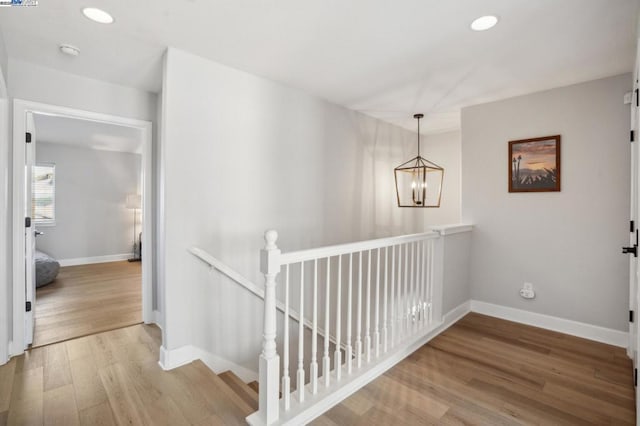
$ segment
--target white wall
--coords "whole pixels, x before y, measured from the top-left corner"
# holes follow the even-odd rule
[[[138,119],[155,122],[157,111],[157,95],[155,94],[79,76],[25,62],[9,57],[8,61],[7,78],[9,98],[26,100]],[[7,282],[0,282],[0,294],[6,294],[7,300],[11,301],[13,297],[9,277]],[[12,207],[10,203],[6,212],[6,220],[9,228],[7,235],[12,235],[11,225],[12,221]],[[2,148],[7,152],[7,158],[12,158],[12,141],[8,139]],[[12,306],[8,306],[7,317],[8,330],[12,331],[13,325],[11,320],[13,315]],[[9,162],[7,173],[7,182],[8,188],[12,188],[12,177],[11,163]],[[12,265],[13,260],[11,250],[7,250],[6,265]],[[157,291],[155,276],[154,278],[154,292]],[[8,202],[11,203],[11,194],[8,194]]]
[[[470,258],[472,231],[468,231],[444,236],[443,249],[443,300],[442,313],[445,314],[455,308],[471,299]]]
[[[9,95],[13,98],[50,104],[155,122],[157,96],[156,94],[80,76],[14,59],[9,57]]]
[[[471,263],[472,299],[625,331],[628,326],[628,257],[621,254],[621,246],[628,242],[630,169],[629,162],[629,107],[623,104],[623,95],[632,88],[631,75],[623,75],[463,109],[462,118],[462,220],[475,225],[472,240]],[[508,193],[508,141],[555,134],[562,135],[562,191],[555,193]],[[525,281],[533,283],[538,297],[530,302],[519,297],[518,291]]]
[[[424,230],[424,209],[399,209],[396,204],[392,169],[415,153],[415,134],[329,103],[283,86],[175,49],[169,49],[166,59],[163,91],[162,178],[164,189],[165,217],[163,223],[166,253],[159,255],[165,258],[165,348],[172,349],[192,344],[255,370],[260,344],[262,303],[243,289],[216,274],[211,276],[187,250],[192,246],[202,247],[257,283],[262,284],[263,280],[259,273],[259,250],[263,246],[262,233],[272,227],[280,232],[279,247],[286,250]]]
[[[60,260],[105,256],[132,253],[133,237],[133,211],[126,208],[125,201],[127,194],[140,192],[141,155],[133,153],[102,151],[59,144],[37,142],[36,162],[40,163],[53,163],[56,167],[55,195],[56,213],[55,225],[49,226],[35,225],[45,233],[37,238],[37,248]],[[138,210],[137,232],[141,232],[139,212]]]
[[[7,73],[8,67],[8,57],[5,43],[2,35],[0,32],[0,92],[4,92],[6,88]],[[2,93],[3,98],[7,93]]]
[[[11,235],[8,220],[9,207],[8,203],[9,193],[8,189],[9,179],[9,126],[10,119],[8,95],[6,86],[7,68],[8,59],[3,38],[0,31],[0,311],[0,364],[6,362],[7,356],[8,330],[6,326],[8,322],[8,316],[11,311],[9,294],[7,290],[11,272],[7,269],[8,254],[10,250],[9,243],[11,239],[6,236]]]
[[[445,169],[441,198],[441,204],[440,208],[432,208],[426,209],[425,216],[425,223],[427,226],[432,225],[437,225],[456,224],[460,222],[461,206],[460,196],[461,186],[461,135],[459,131],[422,136],[422,146],[423,156],[439,165]]]

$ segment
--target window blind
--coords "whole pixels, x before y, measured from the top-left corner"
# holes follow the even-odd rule
[[[33,173],[32,196],[32,217],[36,223],[51,223],[55,222],[55,165],[51,164],[38,164],[32,167]]]

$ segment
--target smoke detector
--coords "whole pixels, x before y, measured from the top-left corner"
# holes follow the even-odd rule
[[[77,57],[80,53],[80,49],[74,46],[67,44],[63,44],[59,46],[61,52],[65,54],[73,57]]]

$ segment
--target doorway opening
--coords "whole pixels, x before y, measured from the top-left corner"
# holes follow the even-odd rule
[[[153,323],[151,278],[152,264],[150,247],[152,243],[151,202],[151,123],[113,116],[15,100],[14,107],[14,252],[26,254],[14,259],[14,320],[12,353],[16,354],[30,347],[36,347],[144,322]]]

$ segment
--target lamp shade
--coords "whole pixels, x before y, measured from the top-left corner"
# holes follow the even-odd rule
[[[128,194],[126,198],[126,208],[129,209],[140,209],[141,207],[141,195],[137,194]]]

